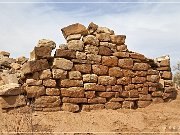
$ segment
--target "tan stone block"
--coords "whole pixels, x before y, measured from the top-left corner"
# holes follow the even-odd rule
[[[144,101],[151,101],[152,99],[151,95],[149,94],[145,95],[143,94],[139,94],[139,100]]]
[[[81,80],[73,80],[65,79],[60,81],[60,86],[63,87],[79,87],[83,86],[83,81]]]
[[[125,100],[122,98],[112,98],[111,97],[110,102],[121,102]]]
[[[86,53],[82,52],[76,51],[76,58],[78,59],[82,59],[82,60],[86,59]]]
[[[78,109],[80,109],[78,105],[69,103],[63,103],[62,108],[63,111],[76,112],[80,110]]]
[[[93,35],[88,35],[84,37],[83,36],[83,40],[85,45],[89,45],[98,46],[99,44],[99,42],[97,38]]]
[[[45,88],[44,86],[26,86],[25,90],[27,94],[28,99],[29,98],[38,97],[45,94],[46,93]]]
[[[117,45],[117,51],[127,51],[128,49],[127,50],[127,45]]]
[[[86,45],[85,48],[85,53],[88,54],[98,54],[99,52],[99,48],[95,46],[91,45]]]
[[[52,73],[51,73],[50,69],[48,69],[41,71],[39,74],[39,78],[42,79],[47,79],[52,77]]]
[[[50,79],[45,79],[47,80],[43,80],[43,85],[47,87],[56,87],[56,80]]]
[[[93,82],[91,83],[96,82],[97,82],[98,78],[99,77],[95,74],[87,74],[83,75],[83,82]]]
[[[0,51],[0,55],[3,55],[5,57],[9,57],[10,55],[10,53],[5,51]]]
[[[92,65],[92,69],[94,74],[101,75],[106,75],[108,72],[108,67],[107,66],[99,65]]]
[[[153,92],[151,91],[157,91],[157,87],[149,87],[149,91]]]
[[[169,67],[170,65],[170,60],[169,59],[165,59],[161,61],[160,64],[161,67]]]
[[[118,102],[109,102],[105,103],[105,108],[108,109],[114,109],[112,110],[120,109],[122,106],[122,104]]]
[[[169,67],[160,67],[156,69],[159,71],[171,71],[171,68]]]
[[[49,47],[53,49],[57,48],[56,47],[56,43],[54,41],[45,39],[42,39],[38,41],[37,47]]]
[[[84,93],[84,88],[82,87],[71,87],[69,88],[61,88],[61,95],[64,97],[72,97],[79,98],[84,97],[85,91]]]
[[[147,72],[148,75],[158,75],[159,73],[159,71],[151,69],[150,68]]]
[[[97,104],[106,103],[106,98],[96,97],[98,98],[94,98],[88,99],[88,103],[93,104]]]
[[[127,91],[131,90],[135,88],[135,85],[133,84],[129,84],[127,85],[123,88]]]
[[[45,59],[40,59],[42,60],[30,61],[29,61],[22,65],[22,70],[21,68],[22,73],[27,74],[36,72],[44,70],[49,68],[49,65],[47,60]]]
[[[131,70],[127,69],[126,71],[126,69],[122,69],[124,77],[134,77],[135,75],[135,73]]]
[[[153,96],[151,97],[162,97],[163,93],[162,91],[155,91],[154,92],[153,91],[151,95]]]
[[[97,29],[98,27],[98,25],[92,22],[91,22],[88,27],[87,29],[90,34],[94,33]]]
[[[178,94],[174,91],[175,92],[163,93],[163,99],[167,100],[168,99],[175,99],[177,95]]]
[[[133,60],[131,59],[119,59],[118,64],[119,67],[127,69],[132,69],[133,67]]]
[[[83,51],[84,47],[84,42],[80,40],[72,40],[70,41],[69,41],[67,45],[68,45],[68,49],[70,50],[79,51]]]
[[[62,69],[52,69],[53,78],[56,79],[66,79],[67,75],[67,71],[66,71]]]
[[[55,53],[55,57],[57,58],[57,57],[69,59],[76,58],[76,51],[72,50],[67,50],[57,49]]]
[[[16,96],[7,96],[9,97],[5,96],[0,97],[0,108],[6,109],[7,108],[13,108],[26,105],[25,97],[23,95],[20,95]]]
[[[5,96],[18,95],[24,92],[24,91],[20,86],[19,84],[13,83],[9,83],[11,84],[7,84],[0,86],[0,94],[1,96]]]
[[[60,95],[60,89],[58,88],[46,88],[46,95],[52,96],[56,96]]]
[[[34,107],[37,108],[46,108],[59,107],[61,103],[61,101],[59,97],[60,96],[42,96],[37,98],[36,98],[34,103]]]
[[[175,87],[165,87],[165,88],[164,92],[167,93],[171,92],[176,91]]]
[[[137,77],[132,78],[132,83],[136,83],[134,84],[141,83],[145,83],[146,81],[146,77],[141,77],[135,76]]]
[[[105,27],[98,27],[97,29],[97,33],[106,33],[113,34],[111,30],[109,28]]]
[[[143,77],[147,76],[147,72],[145,71],[135,71],[134,75],[137,76]]]
[[[162,78],[171,80],[172,78],[172,73],[168,71],[164,71],[162,75]]]
[[[73,34],[71,35],[70,35],[66,38],[67,42],[71,41],[72,40],[80,40],[81,38],[81,34]]]
[[[116,85],[112,86],[112,91],[121,92],[122,92],[122,85]]]
[[[156,83],[159,82],[160,78],[158,75],[148,75],[147,77],[147,81],[154,82]]]
[[[159,97],[154,98],[152,100],[154,101],[152,102],[156,104],[157,103],[163,103],[165,101],[161,98]]]
[[[83,105],[82,107],[82,111],[87,111],[96,110],[100,110],[104,109],[104,104],[91,104],[89,105]]]
[[[111,38],[111,42],[117,44],[117,45],[121,45],[125,43],[126,35],[111,35],[110,38]]]
[[[73,66],[73,62],[71,62],[71,61],[64,58],[55,58],[53,62],[53,68],[59,68],[65,70],[71,70]]]
[[[174,84],[172,80],[164,80],[164,86],[172,86],[170,87],[174,86]]]
[[[132,90],[128,91],[129,93],[129,97],[132,98],[138,98],[139,96],[138,90]]]
[[[95,63],[100,63],[101,61],[101,55],[91,54],[87,54],[87,60],[92,61]]]
[[[130,84],[132,80],[131,77],[123,77],[118,79],[117,80],[117,84],[126,85]]]
[[[146,59],[144,55],[138,53],[132,52],[134,53],[130,53],[130,58],[142,60],[145,60]]]
[[[129,91],[123,91],[120,93],[120,97],[126,98],[129,97]]]
[[[85,94],[86,98],[93,98],[97,95],[95,95],[95,91],[86,91]]]
[[[111,40],[110,38],[110,34],[108,33],[101,33],[96,35],[99,41],[107,42]]]
[[[82,73],[90,73],[91,71],[91,65],[89,64],[76,64],[74,65],[75,69],[75,70],[80,71]]]
[[[107,85],[115,85],[116,83],[116,78],[115,77],[105,76],[99,76],[98,79],[98,84]]]
[[[113,56],[115,56],[119,58],[129,58],[129,53],[127,52],[117,52],[113,53]]]
[[[99,55],[108,56],[110,56],[112,53],[112,51],[109,47],[101,46],[99,48]]]
[[[63,97],[62,100],[63,103],[76,103],[74,104],[83,103],[87,103],[87,98],[75,98]]]
[[[153,102],[151,101],[137,101],[137,104],[139,108],[144,108],[148,106]]]
[[[19,70],[21,67],[21,65],[17,63],[12,63],[10,64],[11,68],[12,68],[16,70]]]
[[[89,32],[85,29],[87,28],[83,25],[78,23],[74,24],[68,26],[61,29],[62,32],[64,37],[67,38],[67,36],[75,34],[78,34],[85,35]]]
[[[149,69],[149,65],[146,63],[134,63],[133,70],[138,70],[145,71]]]
[[[124,101],[122,105],[122,108],[129,109],[130,109],[134,108],[134,104],[135,105],[133,101]]]
[[[61,111],[61,108],[59,107],[55,107],[51,108],[52,107],[48,108],[35,108],[35,111],[38,110],[36,111],[40,110],[38,111],[49,112],[54,112]],[[38,109],[43,109],[41,110]]]
[[[27,78],[26,83],[28,86],[35,86],[42,85],[42,80],[28,79]]]
[[[114,97],[116,93],[117,92],[99,92],[96,94],[100,97],[107,98]]]
[[[97,83],[84,83],[84,88],[85,90],[94,91],[106,91],[105,86],[96,84]]]
[[[109,76],[116,77],[123,77],[123,72],[121,68],[117,67],[111,67],[113,68],[109,68]]]
[[[114,56],[102,56],[102,65],[109,66],[114,67],[112,66],[117,66],[118,64],[118,58]]]
[[[75,80],[82,79],[82,77],[81,72],[77,71],[69,71],[69,79]]]

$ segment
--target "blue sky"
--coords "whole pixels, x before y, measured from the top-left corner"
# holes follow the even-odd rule
[[[114,30],[116,34],[124,34],[127,36],[126,43],[128,46],[129,50],[135,51],[143,54],[148,57],[153,58],[163,55],[170,54],[172,65],[175,65],[178,60],[179,62],[180,40],[180,3],[172,3],[173,1],[168,0],[154,1],[160,3],[146,3],[148,2],[152,2],[152,0],[129,0],[129,1],[138,3],[109,3],[112,2],[119,2],[116,0],[111,1],[109,0],[97,0],[100,3],[32,3],[35,2],[46,2],[42,0],[37,1],[33,0],[26,3],[0,3],[0,50],[10,51],[12,57],[16,57],[24,55],[29,58],[29,53],[37,43],[39,39],[46,38],[55,41],[58,45],[65,42],[60,29],[70,24],[78,22],[84,24],[86,27],[92,21],[100,26],[104,26]],[[17,0],[17,2],[28,2],[28,0]],[[88,1],[76,0],[79,2],[88,2]],[[96,0],[88,0],[91,2],[95,2]],[[178,0],[174,0],[174,2],[179,2]],[[11,0],[11,2],[16,2],[12,0]],[[57,2],[58,0],[53,1]]]

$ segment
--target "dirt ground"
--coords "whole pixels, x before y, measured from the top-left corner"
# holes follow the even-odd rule
[[[17,135],[24,134],[33,134],[31,135],[41,134],[74,135],[100,135],[123,134],[174,134],[180,134],[180,93],[177,97],[177,99],[169,103],[153,104],[146,108],[133,110],[128,109],[110,110],[102,110],[87,112],[74,113],[59,111],[61,112],[41,112],[27,113],[23,113],[23,110],[14,112],[13,110],[8,113],[0,113],[0,134],[19,134]],[[33,133],[29,132],[33,131]]]

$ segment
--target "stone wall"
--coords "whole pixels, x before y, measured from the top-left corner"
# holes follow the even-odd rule
[[[15,69],[11,65],[9,70],[14,69],[14,72],[21,71],[18,80],[18,87],[16,83],[1,84],[0,93],[1,109],[7,110],[10,108],[29,105],[32,105],[35,110],[40,111],[60,111],[60,110],[73,112],[103,109],[138,108],[142,108],[146,107],[152,103],[160,103],[169,101],[176,98],[176,92],[172,80],[172,75],[170,65],[170,58],[167,56],[156,58],[155,60],[147,58],[143,55],[128,50],[125,44],[126,35],[115,35],[113,30],[111,30],[105,27],[100,27],[93,23],[89,24],[88,28],[81,24],[77,23],[68,26],[60,30],[68,43],[60,45],[58,49],[57,48],[53,57],[51,54],[52,50],[56,48],[55,42],[45,39],[39,40],[38,44],[30,54],[30,60],[23,63],[19,64],[19,69]],[[18,63],[16,60],[14,63]]]

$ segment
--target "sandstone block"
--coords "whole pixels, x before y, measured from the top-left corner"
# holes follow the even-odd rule
[[[127,51],[128,49],[127,50],[127,45],[117,45],[117,51],[121,51],[119,52],[123,51]]]
[[[99,55],[108,56],[110,56],[112,53],[112,51],[109,47],[101,46],[99,48]]]
[[[144,108],[148,106],[153,102],[151,101],[137,101],[137,104],[139,108]]]
[[[126,36],[124,35],[111,35],[110,38],[111,38],[111,42],[117,44],[117,45],[121,45],[125,43]]]
[[[148,75],[158,75],[159,73],[157,70],[149,69],[147,72]]]
[[[97,33],[104,33],[113,34],[109,28],[105,27],[98,27],[97,29]]]
[[[84,48],[84,42],[80,40],[72,40],[70,41],[69,41],[67,45],[68,45],[68,49],[71,50],[78,51],[82,51]]]
[[[110,38],[110,34],[108,33],[99,33],[101,34],[97,34],[97,37],[99,41],[107,42],[111,40]]]
[[[54,79],[65,79],[67,76],[67,71],[60,69],[52,69],[52,74]]]
[[[38,41],[37,47],[49,47],[53,49],[57,48],[56,47],[56,43],[54,41],[45,39],[42,39]]]
[[[151,91],[157,91],[157,87],[149,87],[149,91],[153,92]]]
[[[9,57],[10,55],[10,53],[5,51],[0,51],[0,55],[4,56],[5,57]]]
[[[130,58],[142,60],[145,60],[146,59],[144,55],[137,53],[130,53]]]
[[[165,87],[165,88],[164,92],[167,93],[172,92],[177,90],[173,87]]]
[[[137,76],[143,77],[147,76],[147,72],[145,71],[135,71],[134,75]]]
[[[5,97],[7,96],[1,97],[0,98],[0,108],[3,108],[4,109],[17,107],[26,105],[25,97],[22,95],[18,95],[20,96],[11,96]]]
[[[147,95],[148,93],[148,89],[149,91],[148,87],[144,87],[142,88],[138,88],[139,95],[140,94],[142,94]]]
[[[114,109],[112,110],[120,109],[122,106],[122,104],[118,102],[108,102],[105,104],[105,108],[108,109]]]
[[[168,71],[164,71],[162,75],[162,78],[171,80],[172,78],[172,73]]]
[[[81,34],[72,34],[74,35],[70,35],[66,38],[67,42],[71,41],[72,40],[80,40],[81,38]]]
[[[22,65],[22,71],[21,69],[22,73],[27,74],[36,72],[44,70],[49,68],[49,65],[47,60],[45,59],[40,59],[42,60],[30,61],[29,61]]]
[[[129,109],[135,108],[134,107],[134,102],[132,101],[124,101],[122,105],[122,108]]]
[[[114,97],[116,93],[117,92],[99,92],[97,93],[99,97],[107,98]]]
[[[71,61],[64,58],[55,58],[53,62],[53,68],[59,68],[65,70],[71,70],[73,66],[73,62],[71,62]]]
[[[15,83],[10,83],[12,84],[7,84],[0,86],[0,95],[3,96],[12,96],[21,94],[23,91],[20,87],[20,85]]]
[[[130,90],[129,93],[129,97],[132,98],[138,98],[139,96],[138,90]]]
[[[98,79],[98,84],[105,85],[115,85],[116,83],[116,78],[115,77],[105,76],[99,76]]]
[[[146,77],[141,77],[135,76],[137,77],[132,78],[132,83],[136,83],[134,84],[141,83],[145,83],[146,81]]]
[[[105,86],[96,84],[97,83],[84,83],[84,88],[85,90],[94,91],[106,91]]]
[[[42,85],[42,80],[28,79],[27,78],[26,83],[28,86],[35,86]]]
[[[169,59],[165,59],[160,62],[160,67],[169,67],[170,65],[170,60]]]
[[[160,77],[157,75],[148,75],[147,77],[147,81],[154,82],[156,83],[159,82]]]
[[[95,91],[86,91],[85,94],[86,98],[93,98],[97,95],[95,95]]]
[[[44,86],[26,86],[25,90],[27,94],[28,99],[29,98],[38,97],[45,94],[46,93],[45,88]]]
[[[76,104],[81,103],[87,103],[87,98],[75,98],[63,97],[62,102],[65,103],[72,103]]]
[[[151,95],[149,94],[145,95],[143,94],[139,94],[139,100],[144,101],[151,101],[152,99]]]
[[[125,100],[122,98],[112,98],[111,97],[110,102],[121,102]]]
[[[60,81],[60,86],[63,87],[79,87],[83,86],[83,81],[81,80],[73,80],[65,79]]]
[[[52,73],[51,73],[50,69],[48,69],[41,71],[39,74],[39,78],[42,79],[48,79],[52,77]]]
[[[117,84],[123,85],[127,85],[131,83],[132,79],[131,81],[131,77],[123,77],[118,79],[117,80]]]
[[[46,88],[46,95],[51,96],[56,96],[60,95],[60,89],[56,88]]]
[[[17,63],[12,63],[10,64],[11,68],[12,68],[16,70],[19,70],[21,67],[21,65]]]
[[[88,103],[93,104],[97,104],[106,103],[106,98],[97,97],[97,98],[88,99]]]
[[[159,97],[154,98],[152,100],[154,101],[152,102],[156,104],[157,103],[163,103],[165,101],[161,98]]]
[[[90,45],[86,45],[85,48],[85,53],[88,54],[98,54],[99,50],[99,48],[95,46]]]
[[[145,71],[149,69],[149,65],[146,63],[134,63],[133,71],[134,70],[138,70]]]
[[[91,45],[98,46],[99,44],[99,40],[93,35],[88,35],[84,37],[83,38],[84,44],[87,45]]]
[[[112,66],[117,66],[118,64],[118,58],[114,56],[102,56],[102,65],[109,66],[114,67]]]
[[[87,54],[87,60],[92,61],[95,63],[100,63],[101,61],[101,55],[91,54]]]
[[[82,77],[81,72],[77,71],[69,71],[69,79],[75,80],[82,79]]]
[[[153,96],[151,97],[162,97],[163,93],[162,91],[155,91],[154,92],[153,91],[151,95]]]
[[[128,98],[129,96],[129,91],[123,91],[120,93],[120,97],[124,98]]]
[[[86,53],[81,52],[77,51],[76,52],[76,58],[78,59],[82,59],[82,60],[86,59]]]
[[[89,105],[83,105],[82,107],[82,111],[87,111],[96,110],[100,110],[104,109],[104,104],[91,104]]]
[[[94,74],[101,75],[106,75],[108,72],[108,67],[107,66],[99,65],[92,65],[92,69]]]
[[[85,26],[81,24],[77,23],[70,25],[61,29],[62,32],[64,37],[66,38],[70,35],[77,34],[86,35],[88,33]]]
[[[127,69],[126,71],[126,69],[122,69],[124,77],[134,77],[135,75],[135,73],[131,70]]]
[[[112,91],[118,92],[122,92],[122,85],[116,85],[112,86]]]
[[[56,80],[50,79],[45,79],[47,80],[43,80],[43,85],[47,87],[56,87]]]
[[[85,91],[84,93],[84,88],[82,87],[71,87],[69,88],[61,88],[61,95],[64,97],[72,97],[79,98],[84,97]]]
[[[87,73],[87,74],[91,72],[91,65],[89,64],[75,64],[74,66],[76,71],[80,71],[82,73]]]
[[[109,76],[116,77],[123,77],[123,73],[122,69],[121,69],[118,67],[111,67],[113,68],[109,68]]]
[[[57,57],[69,59],[76,58],[76,51],[72,50],[67,50],[57,49],[55,53],[55,57]]]
[[[96,82],[97,82],[98,78],[99,77],[95,74],[87,74],[83,75],[83,82],[93,82],[91,83]]]
[[[127,52],[117,52],[113,53],[113,56],[115,56],[119,58],[129,58],[129,53]]]
[[[98,27],[98,25],[94,24],[96,23],[91,22],[88,27],[87,29],[90,34],[94,33],[97,29]]]
[[[129,84],[127,85],[123,88],[127,91],[131,90],[135,88],[135,85],[133,84]]]
[[[131,59],[119,59],[118,64],[119,67],[127,69],[132,69],[133,67],[133,60]]]
[[[63,103],[62,108],[63,111],[76,112],[80,110],[78,109],[80,109],[78,105],[69,103]]]
[[[156,69],[159,71],[170,71],[172,69],[169,67],[160,67]]]

